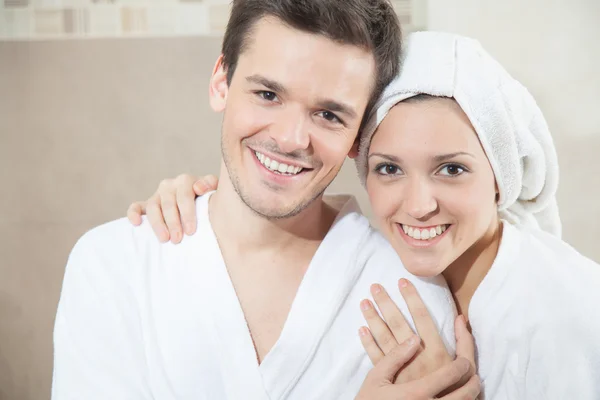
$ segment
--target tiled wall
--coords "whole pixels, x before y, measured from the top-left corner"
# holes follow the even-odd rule
[[[229,12],[229,0],[0,0],[0,38],[11,39],[106,37],[197,35],[220,34],[224,30]]]
[[[0,0],[0,39],[29,39],[107,37],[201,35],[219,35],[223,33],[228,19],[230,0]],[[422,21],[423,0],[394,0],[393,3],[406,30],[412,30],[416,20]]]

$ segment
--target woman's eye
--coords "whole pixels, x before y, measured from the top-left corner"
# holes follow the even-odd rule
[[[264,99],[268,101],[275,101],[277,100],[277,96],[274,92],[268,91],[261,91],[257,92],[257,94]]]
[[[439,171],[441,175],[448,176],[456,176],[460,175],[465,172],[465,168],[459,165],[455,164],[450,164],[445,166]]]
[[[377,172],[381,175],[396,175],[400,173],[400,168],[394,165],[388,164],[384,164],[386,165],[382,165],[377,168]]]

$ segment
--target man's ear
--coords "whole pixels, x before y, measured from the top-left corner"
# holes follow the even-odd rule
[[[357,138],[353,144],[348,154],[348,156],[350,159],[354,159],[358,157],[359,152],[359,148],[360,140],[358,136]]]
[[[212,109],[216,112],[222,112],[225,108],[228,93],[227,70],[223,64],[223,55],[220,55],[215,64],[212,74],[209,86],[209,98]]]

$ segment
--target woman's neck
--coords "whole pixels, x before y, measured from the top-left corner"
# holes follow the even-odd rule
[[[468,313],[471,300],[476,290],[491,268],[498,252],[499,247],[502,235],[502,224],[499,220],[495,220],[483,237],[464,253],[442,273],[447,282],[456,304],[459,315],[464,315],[468,322]]]

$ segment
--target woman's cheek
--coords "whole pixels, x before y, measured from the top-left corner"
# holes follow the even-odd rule
[[[374,215],[378,219],[385,219],[395,214],[397,210],[396,204],[398,201],[398,195],[397,190],[394,190],[394,185],[385,185],[380,182],[374,177],[369,177],[367,181],[367,189],[369,198]]]

